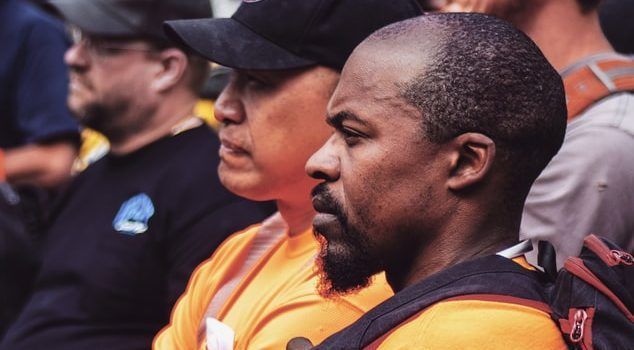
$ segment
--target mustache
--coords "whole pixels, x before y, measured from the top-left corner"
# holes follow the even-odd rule
[[[347,217],[340,202],[335,198],[327,187],[326,183],[322,182],[316,186],[312,189],[311,194],[314,202],[316,199],[319,204],[318,208],[316,208],[318,211],[331,214],[335,216],[344,226],[347,224]]]

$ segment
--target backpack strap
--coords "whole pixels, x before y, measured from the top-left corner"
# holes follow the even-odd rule
[[[495,294],[495,298],[504,297],[513,297],[545,305],[544,289],[540,279],[541,273],[528,270],[507,258],[495,255],[491,255],[456,265],[427,278],[422,282],[406,288],[370,311],[349,327],[325,340],[314,349],[363,349],[385,336],[388,332],[435,303],[452,298],[464,296],[468,298],[472,295]]]
[[[580,115],[592,105],[602,99],[614,94],[622,92],[634,92],[634,60],[626,56],[615,54],[603,54],[590,57],[577,63],[563,71],[561,75],[563,79],[567,102],[568,118],[569,122]]]

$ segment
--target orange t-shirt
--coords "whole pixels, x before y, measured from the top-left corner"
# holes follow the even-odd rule
[[[366,312],[393,294],[383,274],[376,276],[373,284],[358,293],[333,300],[322,299],[316,292],[318,277],[313,261],[318,251],[318,246],[311,229],[292,237],[285,234],[255,263],[232,290],[215,315],[217,319],[235,331],[234,349],[239,350],[285,349],[287,342],[297,336],[306,337],[316,344],[353,322]],[[172,313],[171,323],[155,338],[154,350],[191,349],[206,350],[206,343],[201,324],[211,301],[225,283],[240,270],[252,247],[253,241],[261,226],[255,226],[229,237],[210,259],[200,265],[193,275],[185,293],[177,303]]]
[[[412,319],[402,324],[390,332],[376,349],[381,350],[415,349],[446,350],[461,350],[465,349],[482,350],[564,350],[568,349],[557,326],[547,313],[531,307],[501,302],[474,300],[452,300],[440,302],[431,306]],[[512,259],[524,267],[530,269],[535,269],[527,263],[524,257]]]

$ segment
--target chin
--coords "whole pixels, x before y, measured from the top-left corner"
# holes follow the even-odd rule
[[[231,192],[241,197],[255,201],[264,201],[275,200],[274,196],[270,195],[268,186],[252,176],[245,175],[230,171],[223,167],[222,162],[221,163],[218,172],[220,181],[225,188]]]
[[[316,263],[318,267],[320,276],[317,289],[319,294],[323,297],[328,298],[334,298],[355,293],[371,284],[373,275],[378,272],[374,265],[376,261],[370,258],[368,252],[358,247],[352,247],[345,243],[338,243],[326,240],[322,235],[317,235],[317,239],[320,243],[321,247]]]
[[[85,105],[82,101],[75,97],[70,96],[68,99],[67,104],[68,109],[70,110],[72,114],[76,116],[76,118],[80,120],[83,119],[86,113],[86,109]]]

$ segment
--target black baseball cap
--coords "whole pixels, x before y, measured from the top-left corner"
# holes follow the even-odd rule
[[[392,23],[421,15],[422,11],[415,0],[244,0],[232,18],[186,20],[168,21],[164,27],[168,37],[185,46],[210,60],[228,67],[239,69],[270,70],[299,68],[318,64],[341,70],[348,57],[356,46],[374,31]]]
[[[162,27],[164,20],[211,17],[211,9],[209,0],[52,0],[47,3],[60,13],[66,21],[78,27],[87,33],[94,35],[121,37],[146,37],[166,40]]]

